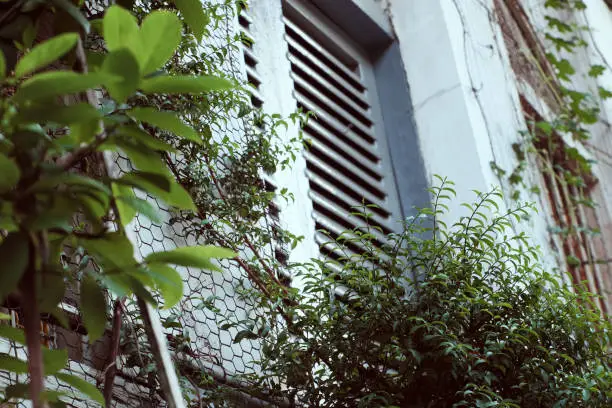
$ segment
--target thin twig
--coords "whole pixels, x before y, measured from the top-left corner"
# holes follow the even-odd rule
[[[200,388],[191,377],[191,376],[187,374],[181,369],[181,373],[182,371],[184,376],[188,380],[194,389],[197,395],[199,408],[203,408],[203,402],[201,394]]]
[[[90,154],[95,152],[99,146],[106,141],[107,137],[106,132],[102,132],[95,136],[94,141],[88,144],[83,145],[75,150],[69,154],[61,157],[56,160],[56,164],[64,170],[68,170],[73,167],[81,161],[86,156]]]
[[[10,9],[5,12],[1,17],[0,15],[0,26],[5,23],[5,19],[10,21],[14,16],[13,15],[16,10],[20,8],[24,1],[25,0],[17,0]]]
[[[279,285],[286,294],[286,290],[280,281],[277,277],[275,272],[270,268],[260,255],[246,234],[243,235],[243,239],[248,248],[252,251],[253,254],[273,281]],[[228,202],[225,194],[216,177],[213,169],[207,156],[203,155],[210,175],[214,185],[217,190],[219,195],[224,202]]]

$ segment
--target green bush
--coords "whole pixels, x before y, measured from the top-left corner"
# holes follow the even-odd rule
[[[475,204],[465,204],[471,214],[449,227],[438,219],[447,209],[444,203],[453,197],[452,183],[445,182],[434,190],[434,208],[421,210],[418,216],[408,220],[402,233],[392,236],[387,246],[378,244],[372,231],[348,231],[337,241],[338,245],[349,242],[364,249],[361,254],[346,257],[339,262],[326,261],[301,274],[304,290],[288,313],[292,318],[288,327],[270,331],[264,338],[263,359],[264,376],[258,378],[259,385],[306,406],[344,407],[349,406],[460,407],[609,407],[612,400],[612,376],[610,352],[610,326],[591,302],[593,296],[580,288],[566,288],[560,281],[560,276],[544,272],[539,264],[538,253],[523,234],[515,234],[511,225],[529,215],[530,205],[519,206],[502,214],[498,213],[499,192],[479,193]]]

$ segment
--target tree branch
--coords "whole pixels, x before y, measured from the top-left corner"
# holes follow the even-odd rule
[[[83,145],[71,153],[65,156],[59,158],[56,162],[57,165],[65,170],[68,170],[82,160],[85,156],[94,152],[108,138],[102,121],[100,121],[100,126],[101,132],[96,135],[94,141],[88,144]],[[75,70],[86,74],[88,71],[87,61],[82,41],[79,37],[75,51],[76,60],[75,65]],[[98,107],[98,99],[94,90],[88,89],[85,94],[87,102],[91,105],[96,108]]]
[[[39,308],[37,298],[36,274],[34,258],[35,254],[31,244],[31,251],[32,255],[27,269],[20,283],[20,289],[22,297],[25,301],[21,303],[23,314],[23,323],[26,340],[26,345],[28,353],[28,368],[30,377],[29,392],[31,401],[32,399],[33,408],[46,408],[48,405],[40,400],[40,395],[44,388],[44,367],[42,353],[42,347],[40,335],[41,323]]]

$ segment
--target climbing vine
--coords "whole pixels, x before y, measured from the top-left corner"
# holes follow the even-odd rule
[[[526,176],[526,170],[536,162],[545,181],[543,185],[549,190],[556,190],[556,197],[546,196],[546,199],[557,200],[568,209],[566,216],[558,215],[564,220],[556,220],[559,224],[552,227],[551,232],[561,235],[564,239],[572,235],[600,233],[597,228],[587,226],[575,216],[581,206],[593,209],[596,205],[588,192],[597,183],[591,170],[595,162],[584,154],[589,150],[592,128],[600,119],[600,102],[612,97],[612,92],[600,86],[588,90],[578,89],[576,85],[585,77],[595,82],[608,68],[600,64],[591,64],[585,72],[580,72],[574,64],[578,54],[589,46],[585,38],[590,28],[575,21],[575,15],[585,10],[587,5],[583,1],[548,0],[543,4],[547,12],[545,19],[547,26],[543,34],[545,46],[543,61],[531,55],[528,59],[540,76],[539,81],[545,84],[545,94],[552,97],[547,102],[552,111],[551,117],[544,117],[525,101],[521,99],[523,112],[528,126],[520,135],[519,141],[511,146],[519,163],[509,172],[492,162],[491,167],[500,179],[505,180],[511,189],[511,197],[515,200],[520,199],[521,192],[526,190],[535,194],[554,194],[549,191],[543,191],[539,183],[533,186]],[[566,259],[571,266],[576,266],[585,261],[573,254]]]
[[[248,7],[245,1],[226,0],[205,4],[204,9],[207,23],[201,30],[208,41],[201,43],[191,25],[185,24],[185,30],[180,47],[166,66],[168,72],[179,75],[212,75],[239,83],[240,87],[232,92],[209,94],[205,99],[195,95],[142,95],[136,100],[139,104],[156,106],[159,110],[176,112],[204,141],[200,144],[186,143],[163,129],[146,127],[151,135],[170,144],[177,152],[165,154],[165,161],[174,177],[193,197],[197,211],[174,211],[167,222],[187,237],[201,243],[217,245],[232,249],[239,255],[225,265],[225,270],[237,270],[244,280],[240,286],[243,294],[236,297],[254,299],[245,294],[252,290],[264,295],[257,300],[270,306],[279,299],[289,299],[292,295],[287,285],[287,253],[303,239],[280,225],[278,214],[282,205],[294,198],[290,191],[275,186],[270,176],[289,167],[302,150],[301,134],[288,141],[284,135],[289,125],[303,124],[308,116],[298,111],[286,118],[276,114],[265,113],[253,102],[251,84],[245,78],[241,65],[242,47],[249,47],[254,40],[242,31],[236,32],[231,23]],[[216,389],[213,373],[199,367],[199,361],[209,359],[217,363],[215,355],[197,349],[206,339],[194,338],[192,324],[186,311],[207,311],[223,317],[221,306],[224,300],[213,295],[205,296],[192,289],[178,304],[163,315],[162,324],[166,328],[186,400],[198,404],[208,403],[212,399],[224,399],[228,396],[219,392],[209,393],[201,390]],[[128,367],[137,369],[143,379],[153,376],[155,371],[148,343],[141,341],[144,328],[136,316],[127,316],[128,323],[122,333],[122,345],[127,355]],[[140,19],[148,15],[157,4],[137,3],[131,11]],[[255,337],[250,331],[240,330],[233,336],[232,342],[237,344]],[[249,305],[244,321],[252,322],[261,305],[245,300]],[[221,330],[228,330],[231,325],[224,325]],[[181,16],[187,24],[186,16]]]

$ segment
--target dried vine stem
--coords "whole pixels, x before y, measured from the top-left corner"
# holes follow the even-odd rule
[[[106,406],[110,408],[112,400],[114,380],[117,372],[117,368],[116,361],[118,356],[120,343],[120,332],[122,324],[122,314],[123,314],[125,298],[114,300],[113,317],[111,343],[111,351],[107,363],[104,375],[104,398]]]
[[[252,251],[254,255],[273,281],[279,285],[279,287],[283,287],[281,282],[279,281],[274,272],[265,262],[253,245],[248,237],[244,235],[243,239],[248,248]],[[209,160],[207,156],[203,155],[210,175],[214,185],[219,195],[223,201],[228,201],[223,190],[219,184]]]

